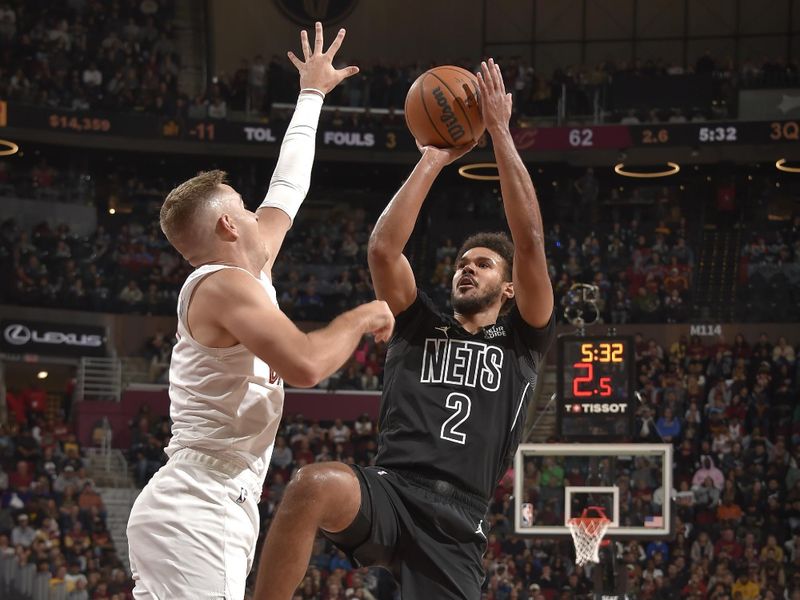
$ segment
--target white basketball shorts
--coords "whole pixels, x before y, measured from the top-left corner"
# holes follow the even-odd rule
[[[259,529],[258,504],[261,492],[261,483],[258,476],[252,471],[191,449],[182,449],[175,453],[166,464],[155,474],[134,503],[127,527],[130,563],[135,586],[133,593],[135,600],[243,600],[246,580],[252,566]]]

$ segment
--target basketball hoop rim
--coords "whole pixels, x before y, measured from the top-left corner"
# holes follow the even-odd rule
[[[595,523],[599,525],[606,523],[611,524],[611,519],[604,517],[586,517],[582,516],[580,517],[574,517],[568,520],[568,524],[575,525],[587,525],[591,523]],[[592,534],[595,532],[591,532]]]
[[[604,547],[610,545],[610,540],[604,539],[611,521],[611,520],[604,516],[592,517],[581,516],[579,517],[574,517],[568,520],[568,526],[571,530],[574,527],[581,530],[581,534],[596,540],[599,538],[598,545]],[[594,523],[594,527],[588,527]]]

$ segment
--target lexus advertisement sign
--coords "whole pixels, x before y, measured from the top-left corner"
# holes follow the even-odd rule
[[[96,326],[52,323],[12,319],[5,319],[0,322],[1,341],[0,347],[3,351],[16,354],[39,354],[69,356],[106,356],[106,343],[105,328]]]

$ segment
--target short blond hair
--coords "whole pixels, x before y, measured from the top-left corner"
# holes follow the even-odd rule
[[[167,196],[160,210],[160,226],[165,235],[173,244],[188,227],[192,227],[196,215],[207,206],[219,185],[227,183],[228,174],[221,170],[212,170],[203,172],[175,187]]]

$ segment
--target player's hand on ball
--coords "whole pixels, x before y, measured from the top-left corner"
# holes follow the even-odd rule
[[[477,75],[480,94],[480,101],[483,119],[487,130],[491,135],[498,131],[507,130],[512,112],[512,95],[506,92],[501,71],[499,66],[491,57],[488,62],[482,62],[480,71]]]
[[[313,52],[309,43],[308,35],[305,30],[301,31],[301,45],[305,63],[292,52],[288,51],[288,57],[297,69],[300,75],[300,89],[313,88],[319,90],[326,94],[332,90],[343,80],[359,72],[358,66],[348,66],[338,70],[333,67],[332,62],[345,36],[345,28],[340,29],[336,37],[326,52],[323,53],[323,28],[320,22],[315,23],[315,36]]]
[[[476,146],[477,142],[459,146],[443,148],[432,146],[422,146],[417,141],[417,146],[421,153],[424,160],[429,161],[439,167],[443,167],[452,163],[468,153]]]
[[[395,320],[393,315],[388,305],[385,301],[377,300],[366,304],[361,307],[366,313],[366,319],[365,328],[366,332],[372,334],[377,342],[383,342],[388,341],[393,331]]]

